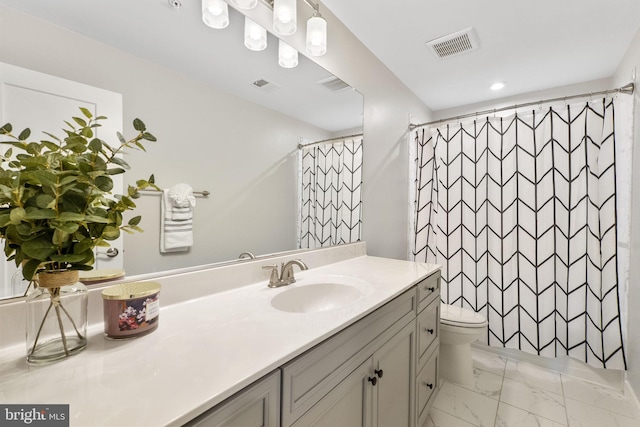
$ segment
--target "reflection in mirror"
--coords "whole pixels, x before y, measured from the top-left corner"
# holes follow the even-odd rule
[[[159,187],[166,188],[185,182],[198,191],[209,190],[209,197],[197,197],[193,220],[193,245],[188,251],[165,254],[159,252],[160,216],[160,195],[149,193],[138,199],[135,214],[142,215],[143,234],[124,237],[124,246],[120,254],[127,278],[136,275],[237,260],[242,253],[251,252],[257,256],[296,249],[303,240],[299,183],[303,150],[297,150],[297,145],[361,133],[363,100],[360,94],[300,53],[298,67],[287,69],[278,66],[278,40],[269,33],[267,49],[259,52],[250,51],[243,46],[244,16],[230,7],[230,26],[219,31],[203,25],[199,2],[185,2],[177,12],[166,2],[154,0],[115,0],[96,2],[81,0],[57,0],[54,8],[45,0],[0,0],[0,37],[3,41],[0,61],[122,95],[123,134],[131,133],[130,123],[139,116],[159,140],[146,153],[132,154],[127,159],[132,168],[123,185],[154,173]],[[326,150],[327,144],[311,144],[307,149]],[[10,283],[0,289],[0,295],[9,295]],[[338,238],[328,244],[345,241]]]

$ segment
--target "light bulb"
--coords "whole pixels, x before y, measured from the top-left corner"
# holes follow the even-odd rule
[[[284,68],[295,68],[298,64],[298,51],[281,40],[279,40],[279,65]]]
[[[202,0],[202,18],[204,23],[208,26],[213,28],[220,29],[227,27],[229,23],[228,6],[226,2],[222,0]]]
[[[327,22],[320,16],[313,16],[307,21],[306,52],[312,56],[321,56],[325,54],[327,49]]]
[[[267,37],[266,30],[261,26],[245,16],[244,43],[247,48],[251,50],[258,51],[264,50],[267,46]]]
[[[274,0],[273,11],[273,28],[275,33],[279,35],[289,35],[294,34],[297,28],[297,13],[296,0]]]

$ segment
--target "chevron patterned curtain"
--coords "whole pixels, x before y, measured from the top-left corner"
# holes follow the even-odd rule
[[[513,348],[549,357],[568,355],[598,367],[626,369],[621,317],[616,248],[616,175],[613,100],[606,99],[505,118],[487,118],[469,123],[447,124],[437,128],[419,128],[416,133],[417,152],[416,205],[414,255],[416,260],[441,264],[443,281],[442,302],[469,308],[485,315],[489,321],[487,340],[489,345]]]
[[[361,234],[362,143],[362,136],[355,139],[349,139],[322,145],[313,145],[300,148],[299,161],[301,169],[301,202],[299,244],[299,248],[316,248],[360,241]]]

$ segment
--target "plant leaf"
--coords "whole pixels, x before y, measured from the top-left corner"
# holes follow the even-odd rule
[[[24,252],[28,257],[42,261],[45,261],[51,255],[56,252],[56,248],[48,238],[46,235],[43,235],[38,238],[24,242],[21,247]]]
[[[93,116],[89,109],[83,107],[79,107],[80,110],[86,118],[91,119]]]
[[[140,132],[144,132],[146,130],[146,126],[145,125],[140,119],[136,118],[135,118],[133,122],[133,125],[135,130]]]
[[[135,216],[128,221],[128,225],[131,226],[135,226],[139,224],[141,220],[141,216]]]
[[[28,139],[31,133],[30,129],[28,128],[26,128],[19,134],[18,139],[22,141]]]

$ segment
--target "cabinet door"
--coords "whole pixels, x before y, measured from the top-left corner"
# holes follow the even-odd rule
[[[379,349],[373,356],[374,368],[373,372],[378,378],[374,400],[374,427],[414,427],[414,401],[413,394],[415,374],[415,322],[410,322],[396,335]]]
[[[276,370],[275,372],[250,386],[186,424],[184,427],[280,427],[279,411],[280,401],[280,371]]]
[[[368,359],[342,381],[293,424],[293,427],[372,427],[372,393],[374,386],[372,381],[377,383],[377,378],[371,375],[372,369],[372,359]]]

